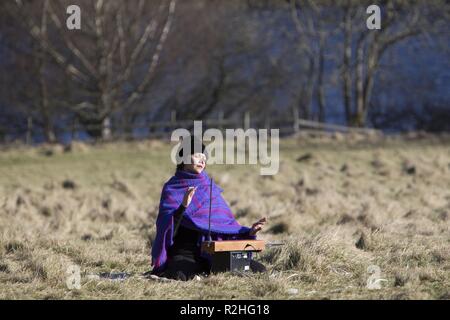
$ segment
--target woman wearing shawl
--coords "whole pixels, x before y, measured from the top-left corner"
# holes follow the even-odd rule
[[[178,166],[174,176],[165,183],[162,191],[157,222],[157,232],[152,248],[152,274],[169,278],[187,281],[198,274],[208,274],[210,269],[210,256],[201,252],[200,247],[202,242],[208,239],[210,193],[211,179],[205,171],[206,162],[205,147],[200,141],[193,137],[191,140],[190,161],[181,162]],[[212,186],[211,207],[211,237],[213,241],[222,240],[256,239],[256,233],[261,230],[266,221],[264,217],[250,227],[241,226],[235,219],[231,210],[221,195],[222,189],[213,182]],[[252,271],[257,272],[263,272],[266,268],[261,264],[252,260]],[[195,145],[201,145],[201,152],[194,152],[199,150],[195,150]],[[178,156],[183,157],[183,147]]]

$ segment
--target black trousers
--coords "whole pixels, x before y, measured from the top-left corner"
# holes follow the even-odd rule
[[[166,269],[162,272],[161,276],[172,279],[180,280],[185,281],[190,280],[197,275],[201,274],[205,274],[205,275],[210,273],[210,266],[209,261],[199,255],[192,252],[184,252],[182,253],[178,251],[175,255],[169,256]]]
[[[167,278],[185,281],[193,279],[197,275],[201,274],[206,275],[210,273],[210,265],[208,261],[198,255],[194,255],[191,253],[179,254],[169,257],[166,269],[159,275]],[[251,260],[250,267],[251,271],[255,273],[259,273],[266,272],[266,267],[261,263],[255,260]]]

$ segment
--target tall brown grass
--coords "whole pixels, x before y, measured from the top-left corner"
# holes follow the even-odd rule
[[[142,278],[141,273],[150,270],[150,251],[155,232],[155,223],[162,184],[173,174],[174,167],[169,160],[170,145],[162,141],[104,144],[95,147],[78,143],[69,148],[46,146],[5,150],[0,155],[0,298],[75,299],[212,299],[306,299],[353,299],[450,299],[449,226],[450,200],[450,150],[448,142],[429,140],[407,141],[403,139],[387,140],[300,138],[282,140],[280,173],[272,177],[261,177],[257,166],[213,166],[207,169],[225,190],[224,195],[241,223],[249,225],[262,216],[267,216],[269,224],[259,237],[268,241],[284,241],[284,246],[268,249],[257,256],[270,270],[264,274],[254,274],[244,277],[229,273],[214,275],[201,281],[177,282],[157,282]],[[69,265],[78,265],[81,270],[81,289],[70,290],[66,284]],[[379,266],[384,282],[379,290],[370,290],[367,286],[370,265]],[[133,276],[123,282],[89,277],[103,272],[127,272]]]

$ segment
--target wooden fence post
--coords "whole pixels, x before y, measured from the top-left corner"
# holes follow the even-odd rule
[[[271,125],[270,121],[270,117],[266,115],[265,118],[264,122],[264,126],[266,130],[270,130]]]
[[[244,130],[247,131],[250,127],[250,112],[248,111],[246,111],[244,115]]]
[[[219,121],[218,126],[220,131],[222,132],[224,128],[223,129],[224,114],[223,110],[220,110],[218,114],[218,123]]]
[[[294,106],[293,109],[294,125],[293,123],[294,128],[294,132],[297,133],[300,131],[300,124],[299,119],[300,117],[298,108]]]
[[[103,120],[102,125],[102,139],[105,140],[111,140],[112,136],[111,124],[111,120],[110,117],[107,117]]]
[[[175,129],[177,126],[177,121],[176,110],[172,110],[171,112],[170,119],[171,117],[170,122],[171,122],[169,130],[169,138],[170,140],[171,131],[175,130]]]
[[[32,117],[29,116],[27,119],[27,127],[26,140],[26,144],[29,145],[32,143],[32,130],[33,124]]]
[[[76,141],[78,139],[77,134],[77,126],[78,126],[77,122],[77,118],[75,116],[72,122],[71,135],[71,142],[74,141]]]
[[[171,121],[175,126],[176,122],[176,110],[172,110],[171,113]]]

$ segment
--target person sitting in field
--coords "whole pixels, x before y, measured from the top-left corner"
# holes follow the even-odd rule
[[[194,137],[191,141],[191,160],[189,164],[182,163],[178,165],[175,174],[163,185],[158,216],[156,222],[157,230],[151,253],[153,270],[151,274],[163,277],[180,280],[189,280],[200,274],[209,274],[211,265],[210,256],[200,250],[202,241],[208,241],[210,184],[211,180],[205,170],[206,163],[205,146]],[[212,186],[211,209],[211,241],[224,240],[256,239],[256,233],[261,230],[267,219],[262,218],[250,227],[241,226],[236,220],[231,210],[221,195],[222,189],[213,182]],[[265,267],[261,263],[252,260],[251,268],[252,272],[265,272]],[[201,152],[195,152],[194,147],[197,142],[201,147]],[[183,158],[183,147],[178,155]]]

